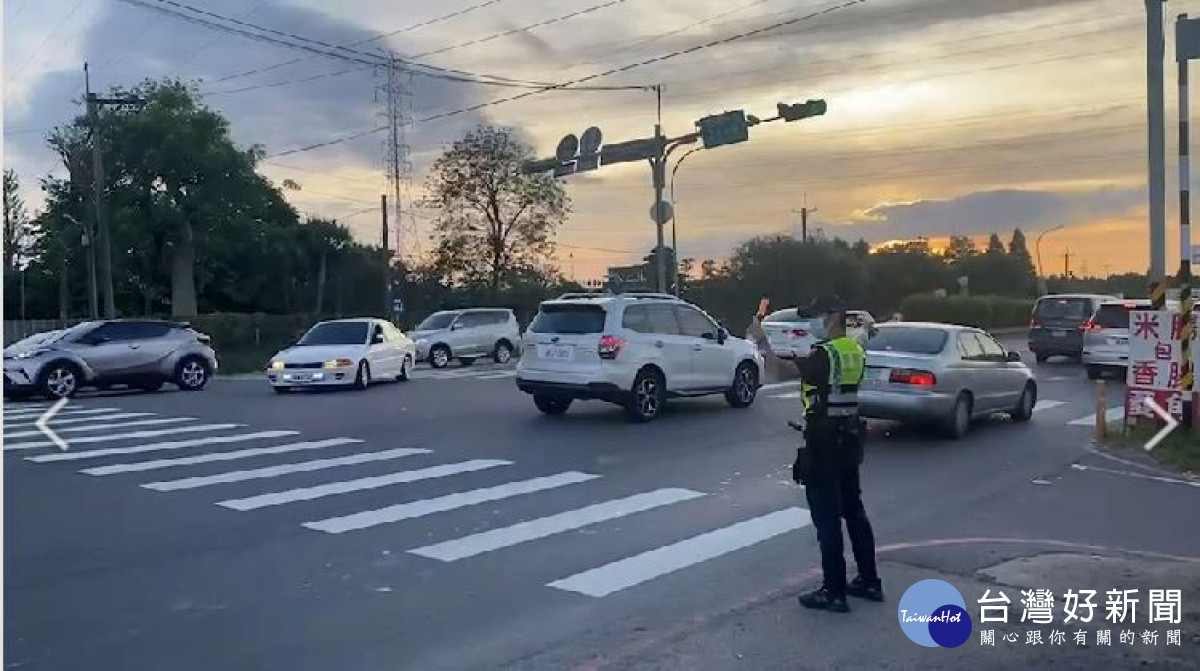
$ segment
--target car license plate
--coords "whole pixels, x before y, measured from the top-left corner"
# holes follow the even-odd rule
[[[1067,331],[1064,329],[1052,329],[1051,332],[1052,337],[1064,337],[1067,335]]]
[[[540,345],[538,349],[539,358],[553,360],[571,360],[573,356],[573,347],[568,345]]]
[[[888,369],[884,368],[867,368],[864,377],[864,381],[870,383],[880,383],[887,378]]]
[[[1110,344],[1117,346],[1128,346],[1128,338],[1123,338],[1117,337],[1119,338],[1112,338],[1109,340]]]

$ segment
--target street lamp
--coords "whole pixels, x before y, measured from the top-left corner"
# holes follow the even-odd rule
[[[1065,225],[1058,225],[1039,234],[1036,240],[1035,246],[1037,258],[1039,278],[1044,276],[1042,269],[1042,261],[1040,253],[1040,245],[1043,237],[1050,233],[1061,229],[1065,227]]]
[[[703,147],[694,147],[685,152],[676,163],[672,170],[670,182],[670,200],[672,208],[672,251],[676,266],[675,273],[675,295],[680,296],[679,267],[680,261],[677,248],[677,236],[676,229],[677,211],[675,207],[674,187],[676,174],[683,163],[689,156],[703,149]]]

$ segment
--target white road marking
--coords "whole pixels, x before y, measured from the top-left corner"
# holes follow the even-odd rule
[[[782,399],[793,399],[800,398],[801,392],[797,391],[794,391],[781,394],[777,394],[768,396],[769,398]]]
[[[516,373],[515,371],[504,371],[501,372],[477,375],[477,379],[483,380],[502,379],[502,378],[515,377]]]
[[[601,566],[548,584],[552,587],[594,597],[601,597],[690,566],[758,543],[782,534],[810,525],[804,509],[792,507],[735,524]]]
[[[55,424],[51,426],[55,432],[60,434],[67,433],[93,432],[141,426],[148,426],[170,424],[195,420],[191,417],[177,417],[171,418],[151,419],[109,424],[90,424],[82,426],[72,426],[65,428],[60,428]],[[34,430],[32,431],[21,431],[3,434],[4,440],[45,435],[40,431]]]
[[[234,499],[218,502],[217,505],[239,511],[244,511],[296,502],[309,500],[398,484],[449,476],[461,473],[477,471],[500,466],[511,465],[510,460],[478,459],[408,471],[404,471],[382,475],[264,494],[241,499]]]
[[[413,554],[448,562],[466,558],[507,547],[671,504],[701,497],[704,493],[683,489],[666,488],[613,500],[523,522],[510,526],[483,532],[411,550]]]
[[[253,448],[234,451],[209,453],[188,457],[161,459],[122,464],[116,464],[86,469],[79,472],[90,475],[99,476],[131,472],[137,472],[204,463],[225,461],[262,456],[280,454],[296,451],[317,449],[364,442],[360,439],[342,438],[301,442],[262,448]]]
[[[155,413],[143,412],[124,412],[107,415],[71,418],[59,420],[58,418],[68,411],[65,411],[56,415],[55,420],[51,422],[51,426],[57,428],[57,426],[90,422],[105,422],[120,419],[125,419],[147,416],[151,416]],[[34,426],[35,421],[12,422],[5,421],[5,428],[18,428],[28,426]]]
[[[1124,420],[1124,406],[1109,407],[1106,412],[1106,419],[1110,422],[1118,422]],[[1096,424],[1096,416],[1094,413],[1068,422],[1068,425],[1077,426],[1087,426],[1094,427]]]
[[[224,424],[210,424],[180,427],[168,429],[149,430],[78,438],[73,438],[69,441],[71,445],[120,440],[147,438],[185,433],[191,433],[222,430],[239,427],[243,425],[232,423]],[[5,450],[27,449],[54,445],[53,441],[38,441],[36,442],[25,442],[4,446]]]
[[[115,408],[84,408],[74,409],[67,407],[58,413],[56,417],[77,416],[119,411],[121,409]],[[34,411],[25,411],[5,413],[4,420],[15,419],[24,419],[31,418],[35,419],[43,415],[45,409]]]
[[[760,387],[760,391],[769,391],[775,389],[791,387],[798,387],[801,383],[798,381],[787,381],[785,382],[779,382],[761,385]]]
[[[1036,413],[1051,409],[1065,405],[1065,402],[1052,400],[1040,400],[1036,402],[1032,412]]]
[[[451,494],[439,497],[406,503],[303,524],[304,527],[329,533],[341,533],[424,516],[459,508],[592,480],[601,476],[578,472],[565,472],[554,475]]]
[[[196,488],[205,486],[267,478],[296,473],[317,471],[322,469],[394,459],[419,454],[426,454],[431,451],[424,449],[398,448],[379,452],[354,454],[346,456],[271,466],[255,469],[228,472],[205,476],[199,476],[167,481],[154,482],[140,485],[145,488],[157,491],[171,491]]]
[[[1200,488],[1200,481],[1168,477],[1115,469],[1079,464],[1072,464],[1071,466],[1074,470],[1085,471],[1092,471],[1141,479],[1171,484],[1175,484],[1198,488]]]
[[[75,460],[108,456],[134,454],[154,451],[178,449],[196,446],[215,444],[222,444],[295,435],[298,431],[284,430],[274,430],[246,434],[154,443],[122,448],[110,448],[86,451],[49,454],[26,458],[26,460],[38,463]]]

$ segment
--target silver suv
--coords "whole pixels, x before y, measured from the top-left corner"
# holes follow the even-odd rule
[[[208,336],[194,331],[188,324],[154,320],[114,320],[85,322],[42,338],[29,338],[4,349],[4,394],[9,398],[40,394],[53,398],[71,397],[83,386],[105,388],[119,384],[154,392],[170,381],[186,392],[201,390],[219,366]]]
[[[520,328],[512,310],[497,308],[477,308],[436,312],[425,319],[409,334],[416,344],[418,361],[427,361],[435,368],[444,368],[455,358],[463,365],[470,365],[479,357],[490,357],[498,364],[508,363],[517,352],[521,337]]]

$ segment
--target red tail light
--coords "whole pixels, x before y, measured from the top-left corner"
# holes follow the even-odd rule
[[[1093,320],[1089,320],[1083,324],[1081,328],[1086,331],[1091,331],[1100,330],[1102,327]]]
[[[624,341],[616,336],[604,335],[599,339],[598,350],[598,354],[601,359],[611,360],[617,358]]]
[[[1036,318],[1037,317],[1031,317],[1029,322],[1029,326],[1030,328],[1034,328],[1039,326],[1039,324]]]
[[[806,337],[809,335],[806,330],[797,328],[790,331],[790,335],[794,337]]]
[[[906,369],[892,369],[888,380],[892,383],[901,384],[906,384],[918,386],[934,386],[936,383],[936,377],[933,373],[926,371]]]

